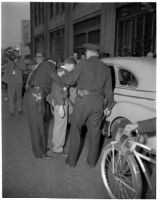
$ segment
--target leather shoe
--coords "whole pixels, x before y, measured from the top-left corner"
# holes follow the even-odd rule
[[[67,158],[65,161],[67,165],[71,168],[75,168],[76,165],[72,164],[69,163]]]
[[[68,155],[64,152],[55,152],[53,151],[54,154],[59,155],[67,156]]]
[[[53,157],[48,155],[44,155],[40,158],[48,160],[53,159]]]

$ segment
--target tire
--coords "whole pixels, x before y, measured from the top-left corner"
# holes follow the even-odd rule
[[[131,123],[128,119],[124,118],[119,118],[117,119],[112,123],[111,128],[111,132],[112,140],[116,140],[116,136],[117,136],[118,129],[120,129],[124,128],[127,124]]]
[[[117,143],[118,144],[114,144],[114,148],[113,149],[111,144],[107,145],[105,149],[104,150],[102,159],[101,164],[101,173],[104,184],[111,198],[120,199],[130,199],[137,198],[137,199],[141,197],[142,189],[142,182],[140,170],[138,164],[133,155],[126,149],[128,148],[123,147],[123,151],[121,146]],[[113,165],[114,167],[114,174],[113,171]],[[114,160],[114,165],[113,163]]]

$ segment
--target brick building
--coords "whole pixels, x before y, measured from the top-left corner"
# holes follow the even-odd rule
[[[82,52],[82,43],[89,42],[99,44],[101,48],[101,50],[113,56],[127,56],[130,54],[134,54],[137,56],[141,56],[146,55],[147,52],[151,51],[155,54],[156,50],[156,3],[68,3],[60,2],[62,3],[48,2],[44,3],[30,2],[31,18],[31,31],[32,53],[33,57],[36,52],[44,52],[46,56],[50,56],[56,59],[60,57],[66,57],[74,51]]]

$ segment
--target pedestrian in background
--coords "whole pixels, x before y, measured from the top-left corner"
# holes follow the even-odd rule
[[[15,49],[9,49],[7,53],[7,59],[4,66],[4,73],[5,81],[7,84],[9,101],[9,105],[10,115],[13,116],[14,116],[15,112],[15,97],[17,101],[17,109],[19,113],[21,113],[23,112],[22,99],[22,91],[23,83],[22,72],[25,68],[25,65],[22,59],[19,55],[19,51]]]
[[[56,63],[56,69],[59,69],[61,65],[62,66],[64,62],[64,59],[63,58],[59,58],[57,62]]]
[[[85,54],[81,54],[81,61],[87,60],[86,59],[86,55]]]
[[[79,53],[75,52],[74,51],[73,56],[77,63],[81,62],[80,61],[79,56],[78,58],[78,54]]]
[[[70,167],[75,167],[79,157],[81,130],[82,126],[86,124],[87,125],[89,140],[89,149],[87,159],[88,164],[92,167],[96,165],[98,157],[99,151],[100,131],[100,127],[104,108],[105,108],[105,114],[109,111],[109,109],[113,102],[112,85],[111,74],[109,68],[103,63],[98,59],[98,51],[99,47],[96,45],[88,43],[83,46],[86,50],[86,60],[81,62],[77,64],[74,70],[67,74],[62,77],[63,82],[68,85],[73,85],[77,82],[77,97],[74,106],[74,110],[73,110],[71,126],[69,136],[70,136],[70,140],[68,156],[66,160]],[[103,94],[106,99],[106,103],[105,107],[104,106],[104,101]]]
[[[50,92],[52,83],[57,82],[60,86],[63,89],[64,85],[60,78],[57,76],[55,66],[53,63],[47,60],[44,60],[43,62],[39,64],[37,68],[34,72],[30,78],[29,82],[29,86],[25,94],[24,99],[25,106],[26,112],[26,117],[27,117],[30,130],[31,134],[32,148],[34,154],[36,158],[50,159],[53,157],[48,156],[47,153],[47,137],[45,127],[45,115],[46,97],[49,92]]]

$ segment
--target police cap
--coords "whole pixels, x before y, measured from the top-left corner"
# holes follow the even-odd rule
[[[84,48],[92,51],[98,51],[99,50],[99,46],[91,43],[85,43],[83,46]]]

